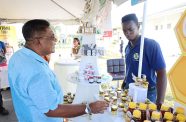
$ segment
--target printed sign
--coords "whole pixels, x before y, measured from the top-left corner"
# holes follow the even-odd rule
[[[0,26],[0,40],[15,40],[16,38],[16,30],[14,26]]]
[[[112,37],[112,31],[104,31],[103,37]]]

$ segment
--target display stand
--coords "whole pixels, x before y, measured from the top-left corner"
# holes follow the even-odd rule
[[[71,60],[66,60],[62,59],[64,60],[60,60],[54,63],[54,73],[55,73],[57,77],[60,82],[59,83],[62,89],[63,89],[63,93],[66,94],[69,92],[75,93],[76,91],[76,84],[68,82],[67,79],[68,74],[72,73],[78,70],[79,68],[79,62]]]
[[[75,97],[73,101],[73,104],[89,103],[92,102],[99,100],[99,94],[100,84],[103,83],[107,82],[112,81],[112,76],[108,75],[104,75],[99,73],[98,65],[97,61],[99,56],[104,54],[102,48],[98,48],[96,44],[96,34],[93,32],[94,28],[89,27],[89,30],[86,30],[88,28],[84,28],[85,30],[83,31],[87,31],[82,35],[82,44],[80,50],[81,55],[81,59],[80,63],[79,70],[78,72],[72,73],[68,75],[68,81],[69,81],[78,85],[77,86]],[[90,117],[87,115],[85,115],[73,118],[72,121],[75,122],[113,122],[113,119],[109,118],[106,114],[110,114],[106,112],[105,113],[105,114],[94,114]]]

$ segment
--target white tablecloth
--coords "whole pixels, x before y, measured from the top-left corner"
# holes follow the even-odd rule
[[[79,62],[72,60],[64,60],[56,62],[54,64],[54,72],[56,75],[60,83],[61,87],[63,90],[64,94],[67,94],[65,93],[70,92],[75,93],[76,91],[76,84],[74,84],[68,81],[67,78],[69,74],[74,73],[74,72],[79,70]]]
[[[8,67],[7,66],[4,66],[0,67],[0,88],[5,88],[9,87],[8,76]]]

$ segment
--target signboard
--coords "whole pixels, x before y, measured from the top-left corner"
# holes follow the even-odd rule
[[[0,40],[15,40],[16,38],[16,30],[14,26],[0,26]]]
[[[131,0],[131,4],[132,6],[142,2],[146,0]]]
[[[112,37],[112,31],[104,31],[103,37]]]

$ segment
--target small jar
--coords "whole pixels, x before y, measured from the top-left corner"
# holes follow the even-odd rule
[[[111,107],[111,111],[113,115],[117,115],[117,111],[118,107],[116,105],[112,105]]]
[[[117,98],[118,97],[114,96],[112,98],[112,103],[115,105],[117,105]]]
[[[163,118],[164,116],[165,111],[166,112],[170,112],[170,107],[166,105],[162,104],[160,109],[162,116]]]
[[[165,112],[163,120],[163,122],[172,121],[173,119],[173,114],[170,112]]]
[[[118,106],[120,108],[124,108],[124,103],[119,103]]]
[[[128,111],[130,111],[132,114],[133,112],[136,107],[136,103],[134,102],[129,102]]]
[[[178,114],[183,114],[184,116],[185,113],[184,108],[180,107],[177,107],[175,112],[174,115],[176,116]]]
[[[147,108],[147,104],[141,103],[139,104],[139,108],[141,112],[141,121],[144,122],[142,121],[146,120],[146,116],[147,112],[146,113]]]
[[[133,118],[132,119],[136,122],[141,122],[141,111],[139,110],[134,110],[133,113]]]
[[[148,105],[149,112],[150,114],[150,118],[152,114],[152,112],[157,110],[157,105],[153,103],[149,104]]]
[[[161,113],[157,111],[153,111],[151,117],[151,121],[153,122],[157,121],[161,121]]]
[[[175,122],[181,122],[179,121],[185,122],[186,120],[186,116],[182,114],[177,114]]]

